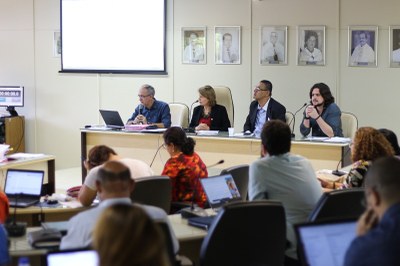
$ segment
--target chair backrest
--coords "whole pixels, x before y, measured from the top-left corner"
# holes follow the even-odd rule
[[[245,164],[241,165],[239,165],[230,167],[222,170],[220,175],[225,174],[231,174],[239,191],[240,194],[243,201],[246,201],[248,192],[249,174],[249,165]]]
[[[135,179],[135,188],[131,195],[132,201],[148,205],[156,206],[161,208],[168,214],[170,210],[171,200],[172,187],[170,179],[168,176],[151,176],[143,178]]]
[[[231,125],[231,127],[234,127],[234,107],[232,95],[230,88],[225,86],[213,86],[216,96],[217,103],[224,106],[226,108]]]
[[[324,193],[319,200],[316,205],[314,209],[311,213],[308,220],[312,222],[317,221],[333,219],[357,218],[364,212],[365,208],[362,203],[364,196],[364,189],[360,188],[350,188],[348,189],[336,190]]]
[[[358,128],[358,120],[356,116],[352,113],[348,112],[342,112],[341,115],[341,120],[343,136],[349,138],[353,138]]]
[[[189,124],[189,108],[186,104],[182,103],[169,103],[170,110],[171,116],[171,125],[178,125],[184,128],[187,128]]]
[[[202,244],[200,252],[200,265],[283,265],[286,242],[286,230],[284,209],[281,203],[276,201],[267,201],[242,202],[237,202],[228,204],[221,209],[210,227],[209,231]]]
[[[288,111],[287,111],[285,115],[287,125],[288,125],[293,133],[294,130],[294,114],[292,112]]]
[[[156,222],[159,227],[160,228],[164,238],[166,249],[169,261],[170,261],[170,265],[172,266],[177,264],[176,257],[174,253],[173,245],[173,241],[171,235],[170,229],[168,225],[165,221],[157,220],[156,221]]]

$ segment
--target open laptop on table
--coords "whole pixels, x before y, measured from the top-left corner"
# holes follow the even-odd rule
[[[77,249],[73,250],[63,250],[50,252],[46,255],[47,265],[50,266],[66,266],[76,265],[99,266],[99,260],[97,252],[95,250],[83,249]]]
[[[216,212],[218,212],[222,206],[230,202],[237,201],[241,201],[241,196],[237,187],[231,174],[223,174],[225,175],[214,176],[200,179],[204,191],[205,191],[209,205]],[[207,230],[211,225],[215,217],[216,216],[208,216],[206,217],[197,217],[189,218],[188,221],[189,225],[191,225],[202,228]]]
[[[8,169],[7,171],[5,185],[4,190],[9,200],[10,206],[15,207],[23,207],[21,208],[32,206],[40,201],[41,191],[44,175],[44,171],[32,170]]]
[[[99,110],[104,121],[107,127],[113,129],[121,129],[125,128],[125,125],[121,118],[121,117],[118,111],[110,110],[105,110],[101,109]]]
[[[343,265],[345,254],[352,241],[356,236],[356,226],[357,222],[354,218],[353,220],[329,220],[325,221],[300,224],[294,225],[298,244],[298,248],[301,260],[303,265],[316,266],[320,265],[329,266],[339,266]]]

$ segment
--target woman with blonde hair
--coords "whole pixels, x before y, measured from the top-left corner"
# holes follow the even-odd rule
[[[211,86],[207,85],[198,89],[199,95],[199,99],[198,101],[200,105],[196,107],[193,111],[192,118],[189,127],[191,128],[195,128],[195,130],[214,130],[227,131],[231,124],[229,120],[226,108],[224,106],[217,104],[216,95],[214,90]]]
[[[150,219],[143,209],[138,206],[125,204],[117,204],[111,206],[104,211],[100,217],[93,232],[93,248],[98,252],[100,262],[99,266],[170,266],[167,254],[165,241],[161,230],[154,221]]]
[[[351,158],[353,163],[352,167],[343,184],[339,182],[330,182],[322,181],[322,186],[326,188],[330,188],[334,189],[339,188],[364,187],[364,178],[373,161],[381,157],[392,156],[394,155],[394,151],[389,141],[385,137],[385,136],[376,129],[371,127],[361,127],[356,132],[353,140],[350,144],[351,154]]]

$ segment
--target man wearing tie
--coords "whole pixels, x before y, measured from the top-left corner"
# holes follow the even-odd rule
[[[244,125],[244,133],[254,133],[256,137],[260,136],[264,123],[269,120],[276,119],[286,122],[286,108],[281,104],[275,100],[271,97],[272,93],[272,83],[267,80],[262,80],[254,90],[253,95],[254,101],[250,105],[250,109]]]
[[[184,50],[183,57],[183,62],[186,63],[199,63],[203,61],[204,61],[204,49],[202,45],[198,43],[198,36],[196,32],[191,32],[190,34],[189,41],[189,45],[186,46]]]
[[[263,51],[262,63],[276,63],[283,62],[284,60],[284,56],[285,52],[284,47],[279,41],[278,43],[278,33],[276,32],[271,32],[270,35],[270,41],[264,44],[262,51]]]
[[[222,38],[223,42],[222,53],[222,62],[227,64],[238,63],[238,59],[239,59],[237,50],[236,49],[232,47],[232,35],[229,33],[225,33]]]

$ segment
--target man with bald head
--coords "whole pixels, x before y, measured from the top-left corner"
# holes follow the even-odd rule
[[[90,246],[92,241],[92,231],[94,228],[98,218],[103,211],[108,207],[115,204],[132,204],[130,197],[130,195],[134,188],[135,182],[131,177],[129,168],[123,164],[117,161],[108,161],[99,169],[96,184],[99,197],[101,201],[98,206],[92,208],[92,209],[82,212],[71,218],[69,222],[67,235],[62,238],[60,249],[84,248]],[[152,219],[165,221],[170,227],[167,215],[162,209],[157,207],[137,204],[137,205],[142,207]],[[174,251],[177,252],[179,248],[177,240],[170,226],[171,235],[174,242]]]

